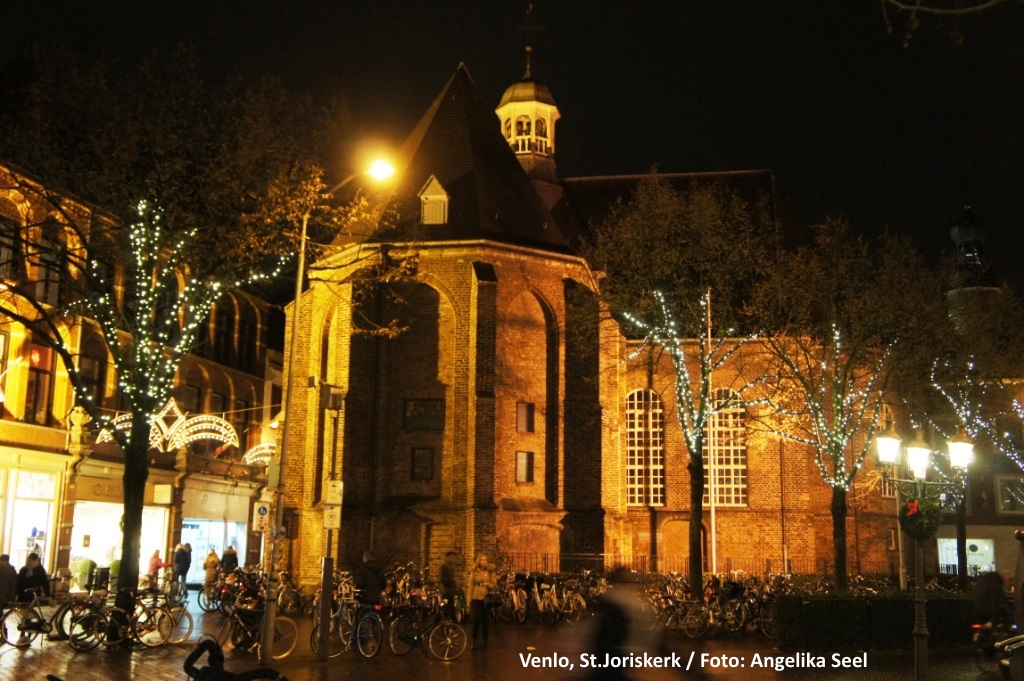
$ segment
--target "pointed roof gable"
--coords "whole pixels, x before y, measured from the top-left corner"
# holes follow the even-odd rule
[[[563,252],[569,250],[567,241],[549,213],[499,130],[499,123],[492,109],[484,104],[464,65],[461,64],[402,146],[399,163],[400,179],[392,201],[398,211],[396,231],[416,230],[416,239],[422,241],[487,239],[546,248]],[[420,191],[432,175],[450,195],[447,224],[420,226]],[[376,238],[390,238],[390,234],[378,233]]]

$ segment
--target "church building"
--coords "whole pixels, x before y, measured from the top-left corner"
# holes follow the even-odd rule
[[[411,561],[434,569],[452,549],[469,565],[479,552],[523,568],[545,570],[630,564],[638,569],[685,570],[690,510],[686,447],[675,419],[671,363],[631,363],[632,344],[602,309],[597,274],[576,249],[580,233],[641,181],[641,176],[559,178],[556,167],[558,108],[550,90],[527,73],[507,89],[495,109],[483,100],[465,67],[460,66],[422,117],[400,151],[397,186],[387,200],[391,215],[370,226],[371,236],[345,243],[313,265],[308,290],[288,311],[288,326],[298,321],[298,345],[283,354],[295,364],[285,469],[287,515],[297,523],[284,556],[306,578],[317,573],[326,548],[325,509],[327,480],[343,481],[341,520],[332,551],[342,567],[351,566],[370,547],[383,561]],[[808,451],[775,438],[748,436],[745,409],[741,406],[716,415],[709,446],[716,465],[716,523],[713,552],[718,570],[780,571],[787,565],[808,572],[827,567],[832,555],[829,495]],[[896,558],[894,509],[876,493],[850,513],[850,569],[887,571]],[[779,203],[772,174],[767,170],[663,176],[681,189],[695,182],[724,183],[754,200]],[[387,276],[396,263],[404,263],[404,276]]]

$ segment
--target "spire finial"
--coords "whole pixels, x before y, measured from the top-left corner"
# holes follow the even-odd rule
[[[531,71],[531,58],[533,49],[531,45],[527,44],[525,48],[526,56],[526,65],[525,72],[523,78],[524,80],[528,80],[532,78]]]

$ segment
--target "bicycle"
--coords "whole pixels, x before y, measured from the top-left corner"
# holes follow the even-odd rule
[[[356,648],[364,658],[372,658],[379,652],[383,639],[383,622],[380,616],[381,605],[370,605],[360,604],[355,612],[354,621],[349,613],[353,610],[343,607],[329,619],[331,629],[328,633],[328,643],[327,656],[333,658],[350,649],[354,642]],[[318,623],[311,632],[310,645],[315,653],[319,653],[320,624]]]
[[[284,675],[270,668],[259,668],[238,673],[227,672],[224,668],[224,655],[221,646],[214,640],[208,638],[201,640],[185,660],[184,669],[189,681],[288,681]],[[195,666],[198,660],[204,655],[208,655],[209,666],[201,668]],[[61,681],[58,679],[49,679],[49,681]]]
[[[442,607],[427,618],[419,622],[406,613],[399,614],[391,624],[389,635],[389,646],[395,655],[404,655],[414,647],[426,648],[438,659],[444,661],[453,661],[462,655],[467,647],[468,639],[465,629],[459,624],[451,620],[447,613],[448,608]]]
[[[265,610],[259,608],[247,607],[241,603],[236,603],[215,641],[222,647],[229,639],[234,647],[251,651],[257,650],[261,644],[265,622]],[[284,659],[294,650],[298,637],[298,629],[295,621],[286,616],[280,615],[275,618],[274,629],[274,653],[272,658],[276,660]]]
[[[8,643],[16,647],[29,647],[39,634],[51,634],[56,631],[61,638],[67,636],[65,617],[72,612],[75,604],[70,602],[62,605],[48,618],[44,616],[41,606],[51,599],[43,596],[44,587],[37,587],[29,590],[34,596],[29,604],[19,603],[8,609],[0,618],[0,644]],[[11,640],[10,635],[14,632],[19,632],[19,637],[15,640]]]

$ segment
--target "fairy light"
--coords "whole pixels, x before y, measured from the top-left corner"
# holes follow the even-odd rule
[[[968,357],[960,367],[947,360],[937,360],[933,363],[930,378],[932,387],[948,402],[969,439],[975,442],[984,439],[1024,471],[1024,460],[1018,450],[1018,444],[1012,435],[1001,431],[997,416],[986,416],[985,402],[996,401],[996,396],[990,394],[993,388],[1000,389],[1000,385],[980,376],[978,364],[973,357]],[[1024,420],[1024,410],[1017,399],[1012,399],[1010,409],[1018,419]],[[947,383],[939,380],[939,372],[956,377]],[[931,424],[938,429],[938,424]]]

